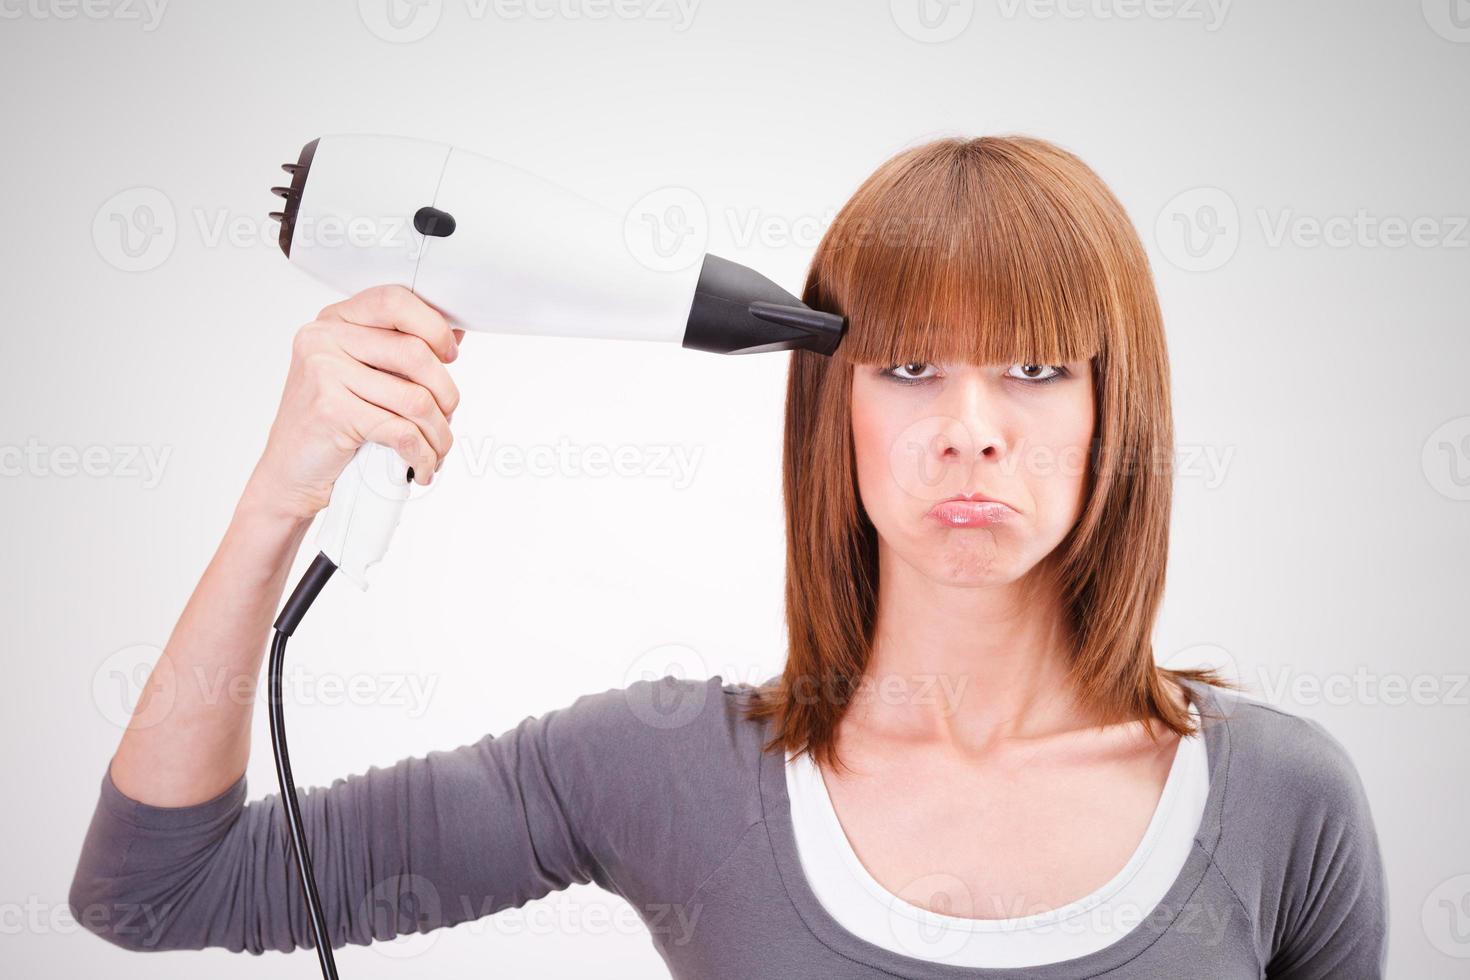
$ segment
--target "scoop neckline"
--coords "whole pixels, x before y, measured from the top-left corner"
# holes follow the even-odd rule
[[[801,867],[786,782],[786,754],[778,750],[762,752],[758,779],[766,834],[784,890],[802,922],[818,941],[849,960],[910,980],[979,980],[983,978],[1010,978],[1014,980],[1083,980],[1116,969],[1140,954],[1167,932],[1204,878],[1220,835],[1230,749],[1230,728],[1213,686],[1186,678],[1182,680],[1192,706],[1198,706],[1200,735],[1205,742],[1209,787],[1204,810],[1190,855],[1152,914],[1112,944],[1082,956],[1054,963],[1020,967],[971,967],[906,956],[863,939],[840,924],[818,900]],[[969,921],[1015,922],[1019,920],[964,920]]]
[[[802,776],[816,782],[814,795],[821,810],[820,820],[834,832],[835,845],[843,862],[867,893],[895,912],[919,924],[938,923],[946,929],[975,933],[1014,932],[1049,928],[1094,911],[1118,896],[1138,874],[1157,845],[1182,792],[1186,766],[1192,763],[1191,755],[1199,746],[1189,745],[1180,737],[1161,792],[1139,841],[1121,868],[1105,882],[1085,895],[1058,907],[1026,915],[1002,918],[970,918],[935,912],[913,905],[889,890],[871,874],[856,853],[836,812],[825,782],[825,775],[807,753],[786,763],[804,768]],[[1191,701],[1188,707],[1191,715],[1199,722],[1197,706]]]

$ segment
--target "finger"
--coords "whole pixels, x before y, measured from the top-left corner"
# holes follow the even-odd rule
[[[466,330],[460,328],[456,328],[452,331],[457,344],[462,342]],[[448,420],[452,422],[454,412],[454,408],[450,408],[446,413]],[[458,392],[456,388],[455,395],[455,400],[457,405],[458,397]]]
[[[460,394],[447,369],[419,339],[387,331],[357,329],[353,324],[343,323],[334,332],[334,338],[344,352],[361,364],[398,375],[426,389],[433,394],[440,410],[448,417],[459,404]]]
[[[457,328],[452,331],[457,343],[462,342],[465,333],[464,329]],[[446,417],[452,422],[454,411],[453,407],[446,413]],[[458,393],[456,389],[456,403],[458,398]]]
[[[453,441],[448,421],[430,392],[425,388],[410,381],[372,368],[354,361],[345,367],[340,378],[343,384],[360,399],[416,423],[437,457],[441,458],[447,454]]]
[[[372,327],[394,330],[417,337],[430,347],[439,360],[446,362],[454,360],[457,355],[458,344],[444,316],[404,286],[384,285],[369,288],[323,309],[318,319],[332,319]]]
[[[422,431],[416,423],[370,403],[359,399],[353,414],[353,424],[358,439],[364,442],[372,442],[390,448],[413,469],[413,481],[421,485],[427,485],[438,465],[439,459]]]

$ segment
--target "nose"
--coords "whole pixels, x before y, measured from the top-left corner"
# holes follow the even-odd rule
[[[985,369],[975,365],[953,368],[938,396],[926,406],[924,414],[905,427],[890,448],[890,469],[900,487],[918,499],[934,502],[957,493],[994,492],[1002,482],[998,468],[1013,451],[1007,440],[1012,429],[1004,394],[985,376]]]
[[[976,368],[954,372],[940,401],[936,403],[941,422],[933,446],[939,463],[972,462],[996,462],[1005,458],[1007,447],[1002,406],[982,374]]]

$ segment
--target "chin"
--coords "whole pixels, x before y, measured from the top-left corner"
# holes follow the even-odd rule
[[[942,584],[964,587],[982,587],[1008,584],[1019,577],[1019,558],[1005,534],[987,529],[970,529],[959,531],[939,530],[940,539],[937,545],[932,543],[919,554],[911,554],[909,561],[933,580]]]
[[[1012,563],[1003,555],[987,555],[971,549],[953,551],[941,557],[935,577],[946,584],[961,587],[989,587],[1009,584],[1019,577],[1014,571]]]

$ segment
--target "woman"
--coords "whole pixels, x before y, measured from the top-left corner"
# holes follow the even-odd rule
[[[784,673],[759,686],[666,677],[592,694],[472,745],[399,762],[304,794],[303,807],[333,942],[362,943],[461,922],[588,881],[615,892],[638,908],[673,976],[709,978],[1381,977],[1385,965],[1386,891],[1376,836],[1361,782],[1338,742],[1315,723],[1233,696],[1211,672],[1158,669],[1148,641],[1165,582],[1172,434],[1164,331],[1145,255],[1124,210],[1096,175],[1073,155],[1036,138],[940,139],[897,155],[871,176],[842,210],[815,255],[804,300],[849,316],[849,332],[835,358],[793,353],[784,440],[789,652]],[[337,474],[367,435],[396,447],[426,483],[447,450],[457,393],[445,369],[459,340],[436,312],[402,289],[377,289],[332,306],[300,331],[277,422],[223,541],[180,620],[106,775],[70,896],[78,921],[127,948],[296,949],[310,938],[277,798],[244,803],[251,698],[211,704],[185,678],[223,673],[254,681],[292,557]]]

